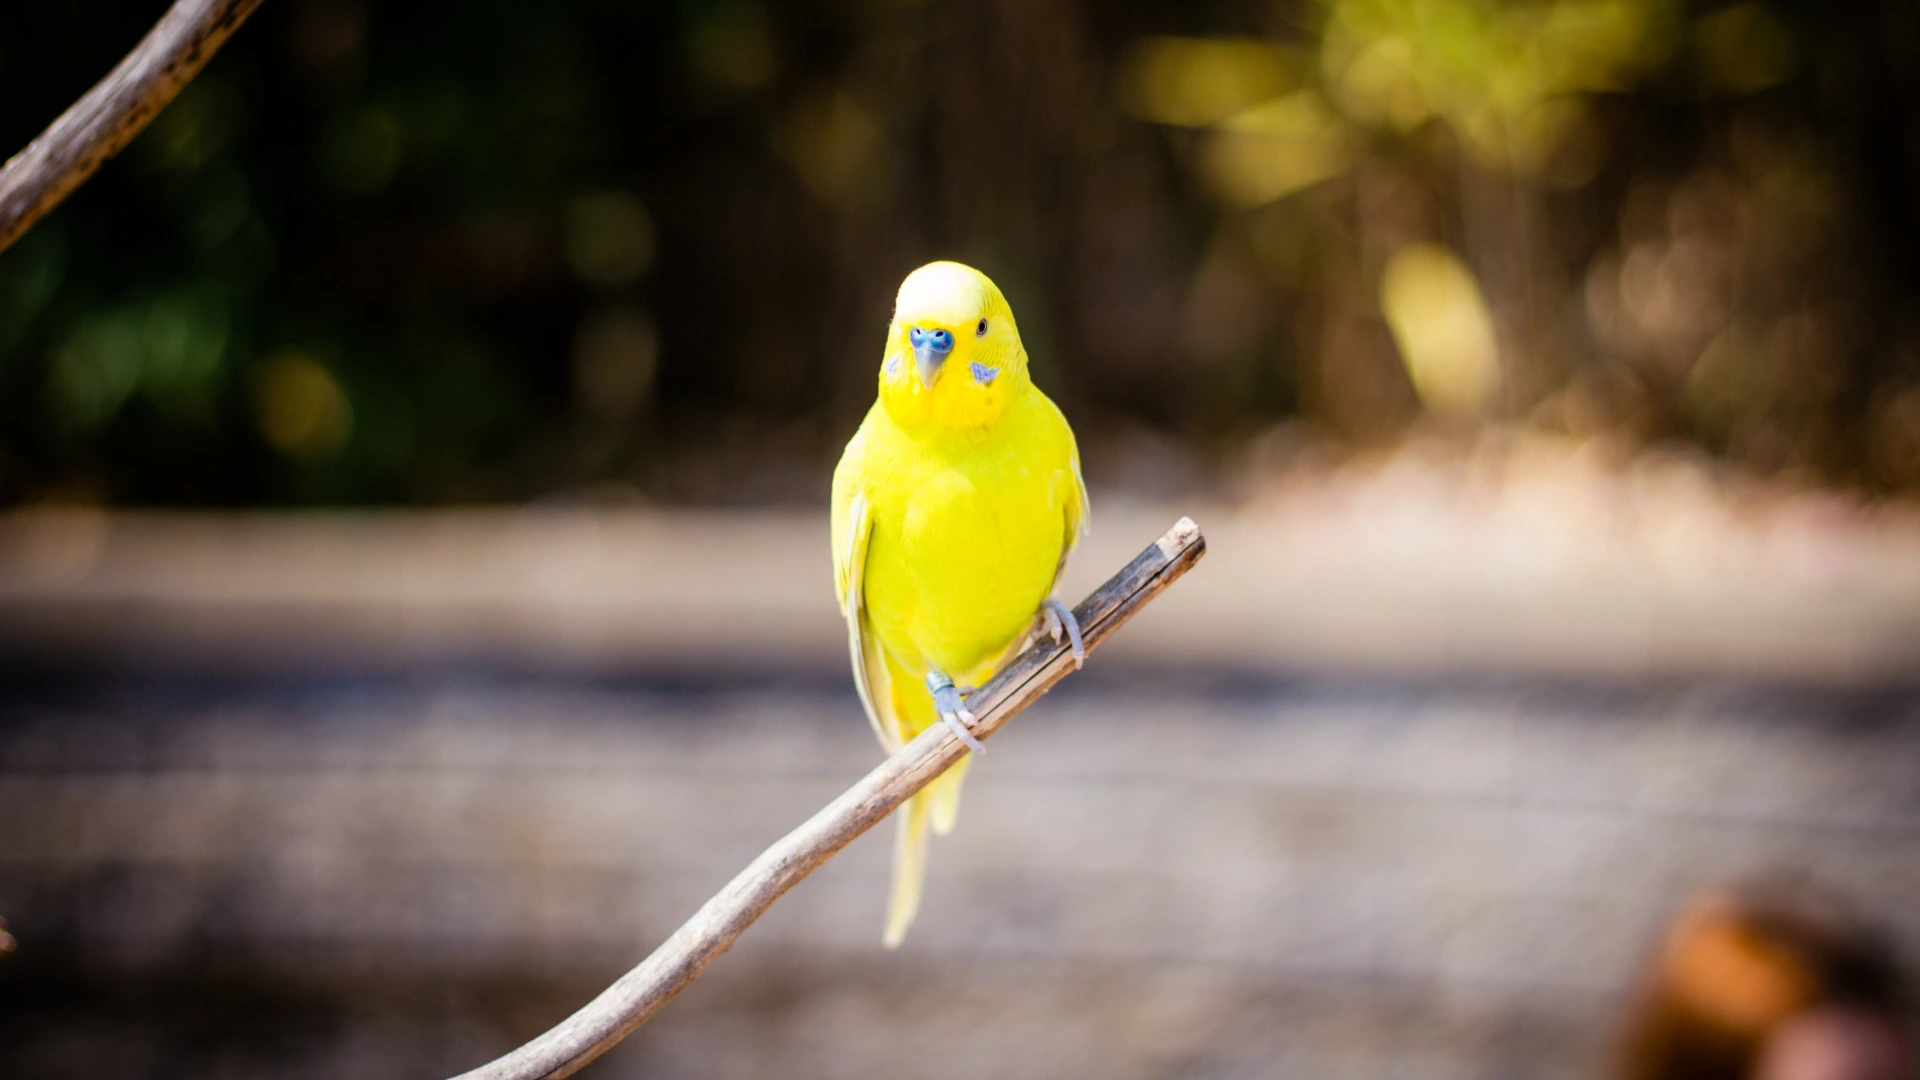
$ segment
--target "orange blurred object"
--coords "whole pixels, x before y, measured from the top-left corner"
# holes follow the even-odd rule
[[[1889,945],[1827,897],[1801,886],[1766,885],[1713,891],[1693,901],[1671,927],[1630,1015],[1619,1074],[1627,1080],[1704,1080],[1891,1080],[1913,1076],[1914,1054],[1903,1029],[1901,976]]]

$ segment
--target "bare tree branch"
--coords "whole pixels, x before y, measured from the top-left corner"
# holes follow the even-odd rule
[[[532,1041],[456,1080],[544,1080],[569,1076],[621,1041],[693,980],[781,896],[959,759],[965,749],[947,728],[935,724],[795,830],[768,848],[646,959],[577,1012]],[[1090,652],[1195,563],[1205,551],[1205,539],[1191,519],[1183,518],[1074,610]],[[978,718],[974,732],[984,740],[1074,669],[1067,648],[1044,638],[1027,649],[967,701]]]
[[[177,0],[144,39],[102,80],[0,170],[0,250],[4,250],[135,137],[200,69],[258,5],[261,0]]]

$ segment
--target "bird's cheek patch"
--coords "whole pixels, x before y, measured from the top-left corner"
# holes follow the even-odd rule
[[[985,365],[974,361],[970,366],[974,378],[981,386],[990,386],[999,373],[999,368]]]
[[[890,376],[897,376],[900,368],[900,358],[896,355],[887,360],[885,366],[886,374]]]

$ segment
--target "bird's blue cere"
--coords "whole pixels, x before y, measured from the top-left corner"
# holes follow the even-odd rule
[[[937,354],[944,354],[950,352],[954,341],[953,336],[948,330],[938,329],[930,331],[915,326],[909,330],[909,344],[917,353],[923,348]]]

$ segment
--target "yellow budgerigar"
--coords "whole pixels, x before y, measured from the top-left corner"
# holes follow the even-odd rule
[[[1058,408],[1033,384],[1012,311],[999,289],[983,273],[956,262],[934,262],[911,273],[899,290],[879,374],[878,400],[848,445],[833,477],[831,534],[836,587],[847,623],[855,685],[883,747],[891,753],[934,723],[944,723],[975,752],[980,750],[963,696],[990,676],[1037,632],[1070,641],[1077,663],[1086,655],[1070,610],[1051,595],[1068,554],[1088,524],[1088,503],[1073,434]],[[929,829],[944,836],[954,825],[967,758],[963,758],[899,810],[893,883],[883,941],[897,947],[918,910]]]

